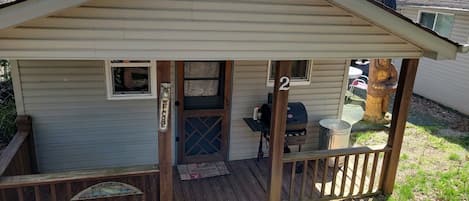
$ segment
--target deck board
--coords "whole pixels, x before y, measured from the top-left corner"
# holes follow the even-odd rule
[[[268,173],[268,159],[264,159],[260,161],[253,159],[247,160],[232,161],[226,162],[231,174],[223,176],[186,181],[181,181],[176,168],[174,172],[174,189],[175,193],[174,200],[180,201],[255,201],[266,200],[266,196]],[[322,177],[324,170],[324,166],[321,161],[318,165],[318,169],[316,173],[316,178],[315,185],[312,184],[314,162],[309,162],[306,173],[307,179],[304,193],[307,198],[314,199],[318,198],[320,194]],[[285,164],[283,173],[282,196],[282,200],[288,200],[289,196],[291,173],[291,164]],[[295,182],[295,193],[292,200],[298,200],[302,183],[303,173],[296,173]],[[344,195],[348,195],[350,189],[353,165],[352,161],[346,171],[346,185],[344,189]],[[335,189],[334,194],[339,197],[344,167],[339,167],[337,172]],[[326,196],[330,194],[332,185],[333,169],[329,167],[326,180],[325,191]],[[359,187],[357,185],[362,177],[361,170],[357,172],[356,184],[354,190],[354,194],[358,194]],[[368,186],[364,185],[364,193],[367,192]],[[302,163],[297,163],[302,166]],[[368,180],[364,183],[367,184]]]

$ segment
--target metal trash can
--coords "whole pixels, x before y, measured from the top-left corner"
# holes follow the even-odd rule
[[[320,126],[319,137],[320,146],[319,146],[321,150],[327,150],[344,148],[348,148],[350,141],[351,125],[347,122],[342,120],[336,119],[324,119],[319,121]],[[344,161],[344,157],[339,157],[339,165],[342,166]],[[334,159],[328,159],[329,166],[334,166]]]

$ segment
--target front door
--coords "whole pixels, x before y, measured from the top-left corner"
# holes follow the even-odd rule
[[[178,159],[179,163],[183,163],[204,162],[226,160],[228,147],[228,135],[231,86],[231,81],[232,61],[182,61],[176,62],[177,68],[177,96],[178,100],[177,104],[178,108]]]

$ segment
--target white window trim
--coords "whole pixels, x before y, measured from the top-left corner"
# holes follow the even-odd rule
[[[446,15],[450,15],[454,17],[454,14],[452,13],[448,13],[436,11],[426,10],[419,10],[418,14],[417,23],[420,24],[421,17],[422,13],[431,13],[435,14],[435,17],[434,22],[432,26],[431,30],[435,31],[436,21],[437,23],[438,14]],[[452,31],[451,29],[450,36],[452,32]],[[453,25],[454,27],[454,23],[453,21]]]
[[[105,69],[106,78],[107,98],[109,100],[127,100],[150,99],[157,99],[157,89],[156,91],[157,84],[156,61],[153,60],[148,63],[115,63],[111,65],[111,60],[106,60]],[[121,94],[117,95],[113,94],[112,72],[111,69],[113,67],[143,67],[149,67],[150,73],[150,94]]]
[[[307,67],[306,71],[308,79],[296,79],[292,78],[290,84],[290,86],[306,86],[311,84],[312,70],[313,64],[313,60],[307,60]],[[266,82],[268,87],[273,87],[274,85],[274,80],[272,80],[270,79],[271,69],[271,64],[272,60],[270,60],[268,61],[267,70],[267,78]]]

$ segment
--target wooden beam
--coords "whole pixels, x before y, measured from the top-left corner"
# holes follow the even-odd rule
[[[383,173],[380,183],[384,193],[388,195],[392,193],[393,191],[399,160],[400,153],[401,149],[408,115],[408,111],[413,93],[413,88],[419,62],[419,59],[404,59],[402,63],[397,91],[396,94],[393,109],[391,125],[388,138],[387,147],[391,148],[391,151],[385,154]]]
[[[269,201],[281,201],[282,183],[283,161],[283,151],[286,126],[286,121],[288,101],[289,84],[291,72],[292,62],[288,61],[279,61],[276,66],[274,90],[272,111],[272,115],[270,131],[270,139],[269,162],[270,167],[269,184],[267,194]]]
[[[160,200],[173,200],[173,183],[172,154],[171,115],[171,104],[169,104],[169,108],[167,129],[164,131],[159,130],[158,135],[158,153],[159,157],[160,177]],[[160,98],[161,83],[171,83],[171,61],[157,61],[157,87],[159,100]],[[159,105],[159,101],[155,104]]]

